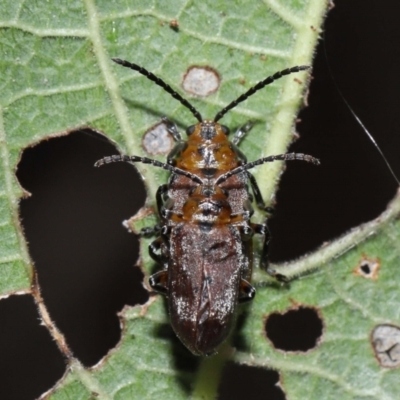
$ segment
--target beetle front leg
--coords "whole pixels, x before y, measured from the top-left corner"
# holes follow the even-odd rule
[[[248,121],[245,125],[241,126],[235,133],[232,139],[232,143],[236,145],[237,145],[246,134],[248,132],[251,130],[254,124],[252,121]]]
[[[174,140],[178,142],[182,141],[182,139],[181,135],[178,130],[176,124],[167,117],[165,116],[161,118],[161,119],[164,124],[165,125],[168,132],[169,133],[173,136]]]

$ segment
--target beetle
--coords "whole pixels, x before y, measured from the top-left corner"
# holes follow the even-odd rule
[[[168,182],[157,189],[156,200],[160,223],[154,227],[142,230],[143,235],[157,234],[157,238],[149,245],[149,254],[163,269],[149,277],[149,283],[152,289],[167,296],[171,325],[183,344],[195,355],[212,355],[229,335],[235,322],[237,305],[253,299],[256,291],[250,283],[253,260],[252,237],[257,233],[264,237],[262,253],[260,259],[261,267],[279,280],[284,281],[285,277],[268,267],[268,245],[270,237],[266,221],[262,225],[251,222],[253,201],[268,214],[269,208],[265,205],[256,181],[249,171],[257,165],[278,160],[302,160],[318,165],[319,160],[311,156],[299,153],[289,153],[264,157],[249,163],[237,146],[241,139],[252,127],[252,123],[247,123],[237,131],[230,142],[229,137],[230,129],[218,122],[227,112],[267,85],[283,76],[309,69],[309,66],[297,66],[280,71],[258,83],[218,112],[213,120],[204,120],[199,112],[185,99],[162,80],[141,66],[119,59],[112,59],[116,63],[137,71],[158,85],[192,112],[198,122],[186,129],[187,141],[183,140],[175,124],[164,116],[163,121],[168,131],[177,143],[167,157],[167,163],[145,157],[121,155],[107,156],[96,162],[95,166],[121,161],[146,163],[172,172]],[[250,184],[253,194],[249,190]]]

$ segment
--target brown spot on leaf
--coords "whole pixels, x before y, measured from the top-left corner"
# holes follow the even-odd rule
[[[171,27],[174,31],[178,31],[179,29],[179,24],[178,20],[174,19],[169,22],[170,29]]]
[[[361,276],[365,278],[373,280],[377,280],[378,278],[378,274],[380,267],[380,263],[378,258],[369,258],[363,254],[362,258],[357,266],[353,271],[354,275]]]

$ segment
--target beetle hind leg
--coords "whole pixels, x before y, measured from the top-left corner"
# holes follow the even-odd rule
[[[284,275],[277,272],[269,266],[269,261],[268,257],[269,251],[269,242],[271,238],[270,232],[268,228],[266,221],[264,224],[252,224],[252,228],[253,228],[255,233],[259,234],[264,236],[264,240],[260,260],[260,267],[265,270],[268,274],[276,279],[281,282],[288,282],[288,278]]]
[[[255,297],[256,291],[254,287],[247,281],[245,279],[241,279],[240,283],[239,292],[239,303],[244,303],[250,301]]]
[[[165,269],[154,274],[149,277],[149,284],[153,290],[159,293],[166,295],[167,293],[168,273]]]

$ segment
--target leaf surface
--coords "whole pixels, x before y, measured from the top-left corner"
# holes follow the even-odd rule
[[[18,201],[24,194],[14,175],[23,149],[42,140],[87,126],[108,136],[124,154],[147,155],[142,148],[142,136],[165,115],[177,122],[181,131],[196,122],[190,112],[168,94],[139,74],[112,63],[111,58],[116,57],[136,63],[157,74],[191,102],[208,119],[260,80],[288,66],[310,64],[327,1],[303,0],[251,2],[211,2],[99,1],[19,2],[5,0],[0,6],[0,88],[1,187],[0,295],[5,297],[13,293],[30,292],[34,271],[18,217]],[[280,370],[282,388],[291,399],[395,399],[399,375],[396,362],[390,367],[381,365],[376,350],[392,352],[384,347],[388,338],[373,336],[376,326],[399,327],[399,287],[396,267],[400,260],[398,198],[380,219],[360,227],[303,259],[281,267],[291,275],[320,268],[317,272],[283,286],[272,283],[260,270],[255,273],[257,296],[253,305],[244,309],[246,317],[239,333],[241,341],[232,357],[238,362]],[[56,399],[128,399],[211,398],[216,396],[221,369],[227,356],[226,349],[211,362],[191,356],[176,339],[169,325],[163,301],[156,299],[141,307],[125,308],[121,314],[123,330],[121,342],[95,369],[85,369],[76,359],[69,359],[70,367],[55,389],[46,396]],[[251,119],[257,123],[240,145],[249,160],[272,154],[284,153],[293,138],[293,125],[308,76],[301,72],[275,82],[229,112],[221,121],[233,130]],[[307,306],[316,310],[323,323],[323,334],[316,347],[305,353],[285,353],[275,348],[265,335],[265,320],[269,314]],[[197,98],[183,91],[182,81],[189,66],[205,66],[216,70],[221,80],[219,89],[209,97]],[[282,167],[282,163],[270,163],[254,171],[265,199],[272,199]],[[146,181],[148,192],[147,207],[153,207],[156,188],[166,181],[168,174],[146,165],[136,164]],[[366,261],[379,264],[375,280],[354,271]],[[142,240],[143,269],[148,275],[153,267],[146,250],[149,240]],[[136,228],[154,224],[155,215],[134,222]],[[215,365],[212,378],[203,372]]]

